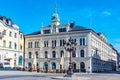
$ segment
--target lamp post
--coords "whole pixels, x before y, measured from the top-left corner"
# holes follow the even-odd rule
[[[70,36],[70,40],[69,38],[67,42],[65,42],[65,50],[69,52],[70,53],[69,62],[69,66],[67,71],[67,75],[64,76],[66,77],[72,77],[73,73],[72,63],[72,59],[71,59],[73,51],[74,51],[77,49],[75,48],[76,44],[76,40],[71,38]]]

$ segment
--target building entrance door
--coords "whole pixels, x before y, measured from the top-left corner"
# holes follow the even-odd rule
[[[44,67],[46,71],[47,74],[48,71],[48,63],[46,61],[44,64]]]
[[[86,71],[85,68],[85,64],[86,63],[82,62],[80,64],[80,70],[81,72],[85,72]]]

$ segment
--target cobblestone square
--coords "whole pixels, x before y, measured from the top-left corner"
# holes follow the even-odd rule
[[[0,71],[0,80],[61,80],[59,79],[54,79],[51,77],[61,77],[65,75],[66,74],[62,74],[50,73],[44,73],[30,72],[16,71]],[[85,73],[75,73],[75,75],[79,78],[87,78],[85,77],[90,78],[92,79],[90,80],[120,80],[120,74],[116,73],[89,73],[91,74]]]

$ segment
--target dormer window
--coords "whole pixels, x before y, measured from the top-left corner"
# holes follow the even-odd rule
[[[59,28],[59,32],[66,32],[66,28]]]
[[[46,29],[48,30],[43,30],[44,35],[45,34],[49,34],[50,33],[50,29]]]

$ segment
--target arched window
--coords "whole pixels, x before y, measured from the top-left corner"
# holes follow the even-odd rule
[[[74,61],[72,64],[73,70],[77,69],[76,68],[76,63]]]
[[[80,63],[81,67],[81,68],[85,68],[85,63],[83,62]]]
[[[56,58],[56,52],[54,50],[52,53],[52,57],[55,58]]]
[[[30,61],[28,64],[28,68],[32,68],[32,65]]]
[[[84,57],[84,50],[81,50],[80,52],[80,56],[83,57]]]
[[[85,72],[85,63],[83,62],[81,62],[80,65],[81,72]]]
[[[61,58],[64,54],[64,51],[62,50],[61,49],[60,56]]]
[[[48,53],[49,52],[45,51],[45,58],[48,58]]]
[[[21,65],[22,65],[22,56],[19,56],[19,59],[18,64]]]
[[[32,54],[33,53],[29,52],[29,58],[32,58]]]
[[[52,64],[52,70],[55,70],[56,68],[56,63],[54,61]]]

